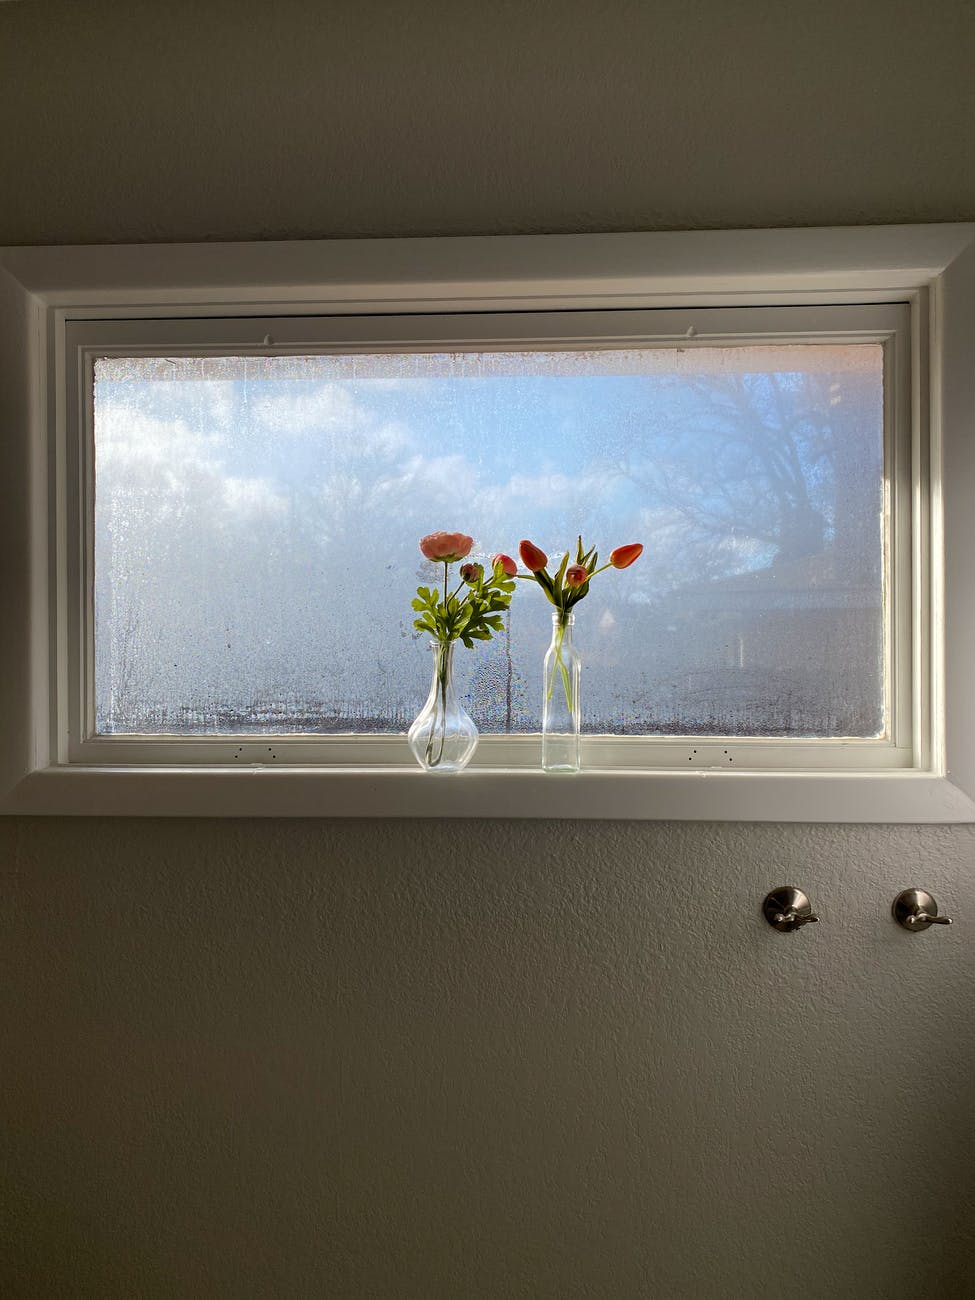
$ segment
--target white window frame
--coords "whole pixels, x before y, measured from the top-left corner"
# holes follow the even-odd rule
[[[55,729],[65,736],[68,762],[84,764],[159,764],[413,766],[414,760],[401,736],[155,736],[94,734],[94,534],[90,484],[94,481],[93,372],[96,360],[105,356],[264,355],[398,351],[498,351],[505,348],[706,347],[762,345],[878,343],[885,348],[887,373],[898,381],[885,384],[885,462],[894,481],[910,479],[897,468],[911,461],[910,362],[911,315],[906,303],[832,306],[707,308],[547,313],[464,313],[405,316],[269,317],[71,321],[65,327],[65,369],[68,386],[82,390],[85,400],[66,406],[63,445],[68,503],[87,503],[77,516],[68,508],[64,614],[68,632],[66,712]],[[705,736],[686,738],[595,735],[581,738],[586,770],[737,767],[770,771],[789,769],[829,770],[907,768],[923,763],[926,737],[915,733],[915,718],[927,717],[925,700],[915,698],[912,654],[891,655],[892,647],[910,647],[912,635],[911,493],[904,489],[889,500],[885,550],[897,559],[895,581],[884,584],[893,597],[886,657],[893,671],[885,674],[885,717],[895,719],[889,735],[862,739],[794,739]],[[530,769],[539,767],[539,736],[482,735],[476,758],[477,767]],[[916,599],[927,602],[927,591],[919,580]]]
[[[228,245],[0,250],[0,461],[6,497],[0,532],[11,580],[3,588],[4,633],[0,642],[5,729],[0,744],[0,811],[16,813],[617,817],[731,820],[945,822],[975,820],[975,695],[966,670],[975,660],[975,600],[967,574],[975,536],[975,387],[968,358],[975,349],[975,226]],[[445,782],[412,766],[401,738],[274,738],[272,761],[266,744],[187,737],[160,742],[84,736],[86,576],[74,561],[85,552],[90,476],[73,458],[86,440],[78,423],[85,365],[121,319],[146,318],[141,346],[172,352],[178,318],[193,317],[201,339],[238,327],[258,352],[272,316],[276,333],[302,337],[301,316],[333,316],[335,345],[376,334],[376,317],[397,317],[393,347],[414,327],[424,339],[492,338],[489,313],[591,311],[633,322],[650,308],[674,339],[709,311],[706,339],[719,341],[725,308],[772,307],[785,324],[798,309],[872,304],[875,318],[896,303],[907,326],[887,331],[792,331],[792,337],[883,337],[901,351],[903,390],[887,396],[902,437],[894,462],[893,525],[911,544],[898,546],[893,678],[909,733],[882,747],[875,742],[794,742],[588,738],[588,757],[599,767],[570,778],[546,776],[534,767],[531,738],[483,738],[473,767]],[[549,339],[567,318],[522,316],[534,337]],[[630,337],[617,322],[612,337]]]

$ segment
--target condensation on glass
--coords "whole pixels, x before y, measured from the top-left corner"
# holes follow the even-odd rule
[[[577,612],[576,635],[584,660],[584,731],[628,735],[872,737],[884,734],[883,350],[880,344],[806,345],[283,357],[103,358],[95,363],[95,715],[98,734],[395,733],[405,731],[425,697],[428,651],[411,626],[414,587],[439,581],[416,548],[419,536],[438,529],[470,532],[481,561],[529,537],[555,558],[581,535],[604,551],[637,540],[647,548],[636,566],[600,575]],[[481,732],[526,732],[540,729],[540,663],[548,641],[551,609],[536,586],[520,582],[506,631],[490,644],[457,654],[459,681]]]

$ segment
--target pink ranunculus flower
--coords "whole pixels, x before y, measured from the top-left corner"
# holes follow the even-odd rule
[[[482,565],[474,563],[467,563],[460,566],[459,572],[461,577],[466,583],[471,584],[477,581],[483,572]]]
[[[505,575],[510,578],[515,576],[517,572],[517,563],[513,558],[503,553],[499,553],[492,557],[492,568],[496,568],[500,564]]]
[[[421,538],[419,544],[422,553],[429,560],[441,563],[453,563],[467,556],[473,545],[473,538],[463,533],[438,531]]]
[[[582,586],[588,579],[590,575],[584,566],[576,564],[568,567],[564,576],[565,586],[572,588],[577,588]]]

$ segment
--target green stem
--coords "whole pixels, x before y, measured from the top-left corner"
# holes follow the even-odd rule
[[[443,759],[446,737],[447,705],[447,686],[449,655],[449,642],[437,642],[435,653],[435,671],[440,704],[439,736],[436,722],[431,728],[426,747],[426,762],[428,767],[436,767]],[[439,751],[434,758],[434,744],[439,739]]]
[[[551,701],[557,670],[561,676],[566,699],[567,709],[571,715],[573,708],[571,675],[565,664],[563,657],[563,645],[565,633],[567,626],[567,616],[561,611],[555,636],[555,653],[552,670],[547,689],[547,698]]]

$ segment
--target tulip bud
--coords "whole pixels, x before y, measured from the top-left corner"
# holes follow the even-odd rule
[[[609,562],[614,568],[623,569],[630,566],[641,554],[644,548],[642,544],[636,543],[621,546],[613,550],[609,558]]]
[[[568,567],[564,576],[565,586],[572,588],[576,588],[580,587],[588,580],[590,575],[584,566],[576,564]]]
[[[492,568],[496,569],[500,565],[505,575],[510,578],[515,576],[517,572],[517,565],[513,558],[503,553],[499,553],[494,556],[492,560]]]
[[[529,540],[521,540],[519,550],[522,561],[528,570],[535,573],[545,569],[548,561],[548,556]]]

